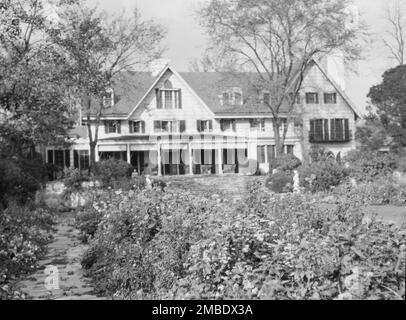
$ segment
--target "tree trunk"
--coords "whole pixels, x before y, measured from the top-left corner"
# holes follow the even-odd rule
[[[96,162],[96,149],[97,141],[92,141],[89,143],[90,151],[90,159],[89,174],[93,172],[94,172],[94,170]]]
[[[279,119],[273,119],[272,122],[273,122],[273,126],[275,141],[275,156],[278,157],[279,157],[279,155],[283,154],[283,144],[281,140],[280,133],[280,126]]]

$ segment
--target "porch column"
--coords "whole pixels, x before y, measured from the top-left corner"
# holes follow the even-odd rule
[[[268,150],[269,152],[268,148],[271,146],[266,145],[264,146],[264,150],[265,156],[264,154],[265,159],[265,163],[269,164],[267,163],[269,163],[268,154]]]
[[[138,175],[141,175],[141,162],[140,164],[141,157],[141,153],[139,152],[137,152],[137,165]]]
[[[70,168],[73,169],[74,167],[74,150],[72,149],[70,149],[69,158],[70,156]]]
[[[100,161],[99,156],[99,147],[100,146],[96,145],[95,150],[95,161],[98,162]],[[90,149],[89,151],[89,156],[90,154]]]
[[[223,173],[223,167],[222,169],[223,161],[222,148],[220,144],[217,149],[218,153],[218,158],[219,174],[222,175]]]
[[[158,146],[157,150],[157,154],[158,170],[158,176],[162,176],[161,155],[161,144],[159,141],[157,145]]]
[[[189,174],[192,175],[193,175],[193,152],[191,143],[189,143],[188,147],[189,153],[188,151],[189,161]]]
[[[127,160],[128,164],[131,164],[131,157],[130,146],[131,145],[127,144]]]

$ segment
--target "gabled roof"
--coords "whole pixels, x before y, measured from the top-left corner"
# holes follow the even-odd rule
[[[158,76],[154,77],[148,72],[129,72],[121,73],[115,80],[114,92],[116,100],[114,106],[104,110],[103,117],[114,117],[128,119],[131,115],[142,103],[147,96],[154,88],[164,74],[169,70],[179,77],[201,103],[215,116],[272,116],[271,111],[262,103],[258,99],[259,94],[253,83],[258,83],[259,75],[255,73],[241,73],[235,74],[224,72],[181,72],[177,73],[172,67],[166,66]],[[223,91],[234,87],[238,87],[242,89],[244,102],[246,102],[242,105],[221,105],[220,100]],[[362,115],[351,100],[341,88],[328,73],[317,59],[313,59],[316,65],[348,104],[358,117]],[[287,112],[288,110],[286,106],[282,106],[280,112]]]

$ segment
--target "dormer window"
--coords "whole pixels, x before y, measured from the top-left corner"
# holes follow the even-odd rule
[[[237,87],[236,87],[226,91],[223,91],[222,95],[220,96],[221,104],[224,105],[242,105],[243,103],[243,99],[242,92],[241,88]]]
[[[108,88],[110,89],[107,89],[105,94],[103,96],[103,104],[105,108],[112,107],[114,106],[114,90],[112,88]]]
[[[242,89],[237,87],[233,89],[233,93],[234,95],[233,99],[234,105],[241,105],[243,104]]]
[[[264,91],[262,96],[263,102],[266,105],[270,104],[270,92],[266,91]]]
[[[168,80],[164,83],[164,87],[161,89],[156,89],[157,110],[158,109],[181,109],[182,107],[181,90],[179,89],[174,89],[171,82]]]

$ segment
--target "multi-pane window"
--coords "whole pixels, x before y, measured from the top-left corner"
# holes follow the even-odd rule
[[[318,104],[319,102],[319,100],[318,93],[313,92],[310,92],[306,93],[306,104]]]
[[[160,109],[182,109],[181,91],[180,89],[156,89],[157,108]]]
[[[296,97],[294,93],[289,93],[289,98],[292,102],[296,104],[300,104],[301,102],[300,94],[298,93],[297,92]]]
[[[158,120],[159,121],[154,121],[154,131],[158,133],[160,132],[165,133],[180,133],[185,131],[186,129],[186,121],[184,120],[170,120],[166,121],[166,120],[162,121]]]
[[[129,129],[130,133],[145,133],[145,121],[129,121]]]
[[[286,147],[286,154],[293,155],[294,153],[294,145],[288,145],[284,146]]]
[[[220,121],[221,129],[223,132],[226,131],[236,131],[236,124],[235,120],[231,119],[224,119]]]
[[[258,163],[266,163],[265,154],[266,150],[266,146],[257,146],[257,159]]]
[[[230,104],[237,105],[242,105],[243,103],[243,99],[242,92],[241,88],[235,87],[237,88],[232,88],[226,91],[223,91],[221,97],[221,101],[222,105],[226,105]]]
[[[250,122],[250,126],[251,130],[255,131],[259,131],[264,132],[265,130],[265,119],[251,119]]]
[[[285,118],[281,118],[280,121],[280,125],[279,129],[280,131],[280,135],[282,135],[284,133],[285,129],[287,126],[287,119]]]
[[[350,141],[351,137],[349,129],[349,119],[317,119],[310,121],[310,142],[343,142]]]
[[[234,94],[234,104],[237,105],[241,105],[243,104],[242,93],[239,89],[235,89]]]
[[[49,150],[47,151],[48,159],[48,163],[53,164],[59,168],[70,167],[70,151],[68,150]]]
[[[197,131],[200,132],[209,132],[213,131],[213,125],[212,120],[197,120]]]
[[[103,96],[103,106],[106,108],[114,106],[114,93],[113,89],[108,89]]]
[[[90,161],[89,152],[88,150],[74,150],[74,167],[79,169],[82,170],[86,170],[88,169],[90,165]]]
[[[104,121],[105,132],[106,134],[113,133],[121,133],[121,121],[119,120],[108,120]]]
[[[327,104],[336,104],[337,102],[337,94],[335,93],[324,93],[324,103]]]

